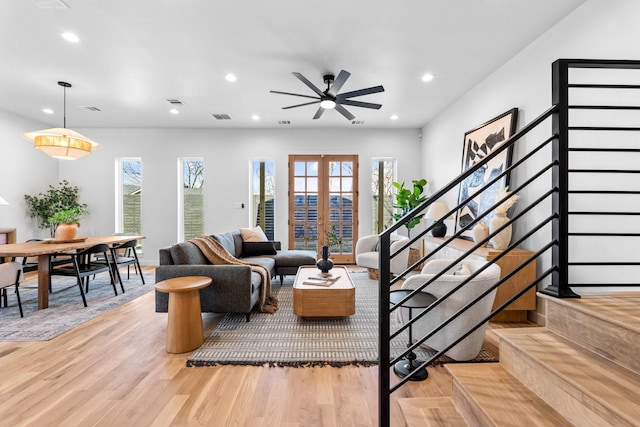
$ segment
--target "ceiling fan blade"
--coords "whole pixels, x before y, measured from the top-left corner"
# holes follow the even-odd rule
[[[281,108],[283,109],[289,109],[304,106],[309,105],[316,104],[320,102],[320,100],[316,100],[318,101],[314,101],[306,103],[294,105],[286,107]]]
[[[295,76],[306,85],[310,88],[319,96],[324,96],[324,93],[300,73],[296,72],[291,73]]]
[[[382,85],[368,88],[340,94],[335,98],[342,100],[348,98],[366,95],[375,93],[384,92],[384,89]]]
[[[347,99],[339,101],[341,105],[346,105],[360,107],[374,109],[380,109],[382,105],[373,103],[363,102],[352,100]]]
[[[314,99],[318,99],[317,97],[308,95],[299,94],[287,92],[277,91],[271,90],[270,93],[280,94],[296,96],[301,97],[311,98]]]
[[[346,81],[350,76],[350,73],[342,69],[327,92],[327,94],[333,97],[335,97],[339,92],[342,87]]]
[[[355,116],[354,116],[347,110],[339,104],[336,104],[335,109],[337,111],[349,120],[351,120],[355,119]]]
[[[315,114],[313,118],[315,121],[315,119],[319,119],[322,115],[324,113],[325,109],[321,107],[319,107]]]

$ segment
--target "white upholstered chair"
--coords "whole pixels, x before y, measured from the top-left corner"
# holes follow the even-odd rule
[[[375,270],[379,270],[378,235],[370,235],[359,238],[355,246],[356,264],[359,266]],[[409,251],[409,247],[391,259],[390,270],[392,274],[399,274],[406,270],[408,265]],[[397,235],[391,235],[390,253],[394,253],[410,240],[405,236]]]
[[[500,268],[497,264],[492,264],[478,275],[413,324],[413,339],[422,338],[448,318],[454,314],[467,304],[499,281],[501,272]],[[425,341],[424,345],[439,351],[443,349],[468,330],[480,320],[488,315],[491,311],[495,296],[497,290],[493,290],[474,305],[432,337]],[[424,288],[423,292],[430,293],[438,299],[453,289],[481,267],[485,265],[485,261],[470,261],[461,262]],[[485,323],[461,342],[449,350],[445,354],[455,360],[460,361],[471,360],[478,355],[482,347],[487,324]],[[426,263],[420,274],[408,278],[402,285],[402,289],[416,289],[425,283],[453,262],[453,260],[434,260]],[[408,308],[397,308],[399,320],[403,323],[409,319]],[[413,318],[422,311],[414,309]]]
[[[0,263],[0,301],[6,306],[8,306],[7,292],[8,288],[14,288],[21,317],[23,317],[23,313],[19,291],[19,283],[22,277],[22,267],[21,263],[13,261],[15,262]]]

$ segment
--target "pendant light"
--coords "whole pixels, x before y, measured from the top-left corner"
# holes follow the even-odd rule
[[[63,101],[63,128],[54,128],[38,131],[30,132],[23,134],[24,138],[34,142],[34,147],[54,158],[66,160],[74,160],[89,155],[93,149],[100,149],[101,145],[66,127],[66,89],[73,86],[69,83],[61,81],[57,84],[63,87],[64,96]]]

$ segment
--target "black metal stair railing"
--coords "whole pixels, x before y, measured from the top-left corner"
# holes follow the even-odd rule
[[[604,153],[629,155],[640,153],[640,148],[612,146],[602,147],[602,141],[580,145],[581,139],[575,134],[611,132],[626,134],[640,131],[639,126],[602,124],[594,125],[581,123],[580,112],[607,111],[640,112],[640,105],[603,105],[584,102],[569,102],[570,92],[588,90],[639,90],[640,84],[632,84],[569,82],[572,69],[623,70],[639,70],[640,61],[601,61],[560,59],[552,64],[552,107],[524,127],[488,156],[445,186],[379,236],[380,258],[379,291],[380,316],[379,357],[379,425],[388,427],[390,420],[390,395],[409,381],[410,375],[391,385],[390,367],[464,313],[485,296],[508,281],[534,261],[539,260],[536,278],[516,291],[487,315],[428,359],[417,364],[415,372],[431,364],[519,298],[535,288],[555,297],[579,297],[571,286],[629,286],[635,283],[628,281],[617,282],[609,273],[607,282],[585,283],[574,268],[640,266],[637,257],[627,260],[580,259],[581,238],[610,239],[640,237],[640,226],[635,230],[598,229],[593,218],[606,217],[632,217],[640,215],[639,210],[594,209],[586,202],[572,199],[582,197],[639,196],[640,190],[620,188],[615,180],[608,178],[595,181],[606,181],[604,186],[590,186],[583,177],[624,176],[640,173],[639,167],[591,167],[582,165],[577,155]],[[426,211],[431,204],[457,189],[462,182],[504,151],[517,146],[521,154],[519,159],[477,191],[474,197],[490,188],[508,174],[516,174],[521,183],[510,190],[514,193],[527,196],[528,204],[519,203],[517,212],[507,223],[473,246],[431,279],[410,293],[400,302],[390,306],[389,291],[411,272],[487,216],[510,196],[505,196],[486,209],[462,229],[445,238],[439,246],[408,267],[403,273],[394,277],[390,276],[390,260],[422,239],[433,227],[437,221],[419,233],[395,253],[390,253],[390,237],[412,218]],[[425,336],[418,337],[403,351],[392,353],[392,344],[403,332],[468,283],[485,269],[520,246],[525,247],[533,254],[505,275],[490,289],[475,298],[439,325],[434,325]],[[501,231],[514,225],[514,237],[510,246],[453,289],[404,323],[391,329],[391,317],[400,306],[486,243]],[[576,218],[591,218],[586,231]],[[453,215],[464,203],[453,208],[443,219]],[[546,130],[551,120],[551,131]],[[540,139],[540,133],[549,135]],[[640,83],[640,70],[636,78]]]

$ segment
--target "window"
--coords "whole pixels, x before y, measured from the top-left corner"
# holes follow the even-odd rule
[[[116,217],[115,231],[121,233],[142,234],[141,225],[141,196],[142,174],[142,162],[140,158],[121,158],[116,160]]]
[[[372,202],[372,234],[379,234],[387,228],[393,223],[393,210],[394,198],[392,190],[392,183],[395,179],[396,167],[396,159],[373,159],[371,165],[371,190],[373,199]]]
[[[186,240],[204,235],[204,197],[203,193],[204,189],[204,160],[201,158],[183,158],[178,160],[179,176],[179,190],[178,203],[179,209],[178,213],[179,227],[178,241]]]
[[[259,225],[264,231],[269,240],[275,240],[275,162],[267,160],[254,160],[251,167],[252,175],[251,181],[252,189],[252,221],[257,226]]]

